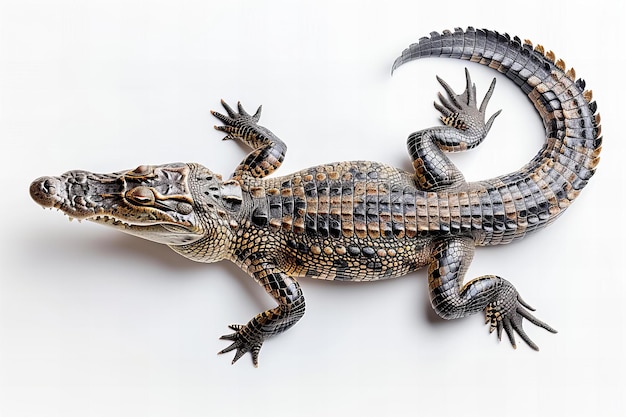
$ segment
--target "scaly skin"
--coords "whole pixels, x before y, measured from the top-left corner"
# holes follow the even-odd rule
[[[233,363],[249,351],[256,367],[263,340],[293,326],[304,315],[305,301],[296,278],[307,276],[320,279],[360,281],[397,277],[427,266],[431,303],[441,318],[453,319],[484,311],[491,330],[505,331],[514,347],[516,332],[531,348],[538,349],[522,328],[523,319],[552,332],[556,331],[533,316],[511,283],[496,275],[485,275],[462,283],[476,246],[507,244],[551,223],[570,205],[595,171],[601,147],[599,117],[582,80],[576,80],[573,70],[566,71],[563,61],[554,61],[554,54],[495,32],[470,29],[431,35],[410,46],[394,63],[393,71],[408,61],[432,55],[472,60],[502,71],[525,91],[541,115],[546,129],[546,143],[535,158],[517,172],[469,184],[444,153],[474,148],[485,138],[499,111],[485,121],[487,104],[494,90],[495,79],[479,107],[475,88],[466,70],[466,90],[460,95],[439,78],[447,97],[439,95],[440,103],[435,105],[445,125],[412,133],[407,142],[415,171],[408,172],[374,162],[363,161],[331,163],[277,178],[266,178],[281,165],[287,146],[266,128],[258,125],[260,110],[249,116],[240,104],[236,111],[223,102],[226,114],[212,113],[224,124],[215,128],[228,134],[226,138],[242,141],[253,149],[227,181],[199,164],[168,164],[103,175],[73,170],[59,177],[43,177],[31,183],[31,195],[41,206],[58,208],[73,218],[86,219],[170,246],[175,251],[195,261],[212,262],[226,259],[235,263],[256,280],[274,299],[278,306],[257,315],[246,324],[230,326],[234,333],[222,337],[233,343],[219,353],[236,350]]]

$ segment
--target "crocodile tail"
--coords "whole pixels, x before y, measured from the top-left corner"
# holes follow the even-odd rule
[[[563,212],[576,197],[594,173],[599,160],[602,140],[599,115],[590,90],[585,90],[585,81],[577,78],[574,69],[567,69],[564,61],[556,59],[553,51],[545,51],[542,45],[533,46],[531,42],[489,30],[478,30],[470,27],[466,30],[458,29],[441,33],[434,32],[405,49],[393,64],[392,72],[405,63],[414,60],[427,57],[447,57],[468,60],[488,66],[502,73],[515,82],[528,96],[540,114],[546,131],[546,143],[531,161],[519,170],[484,182],[490,185],[491,200],[501,206],[509,205],[510,209],[504,209],[504,218],[516,217],[514,224],[527,230],[511,234],[503,230],[500,242],[497,235],[489,237],[484,244],[507,243],[507,235],[516,237],[550,223]]]

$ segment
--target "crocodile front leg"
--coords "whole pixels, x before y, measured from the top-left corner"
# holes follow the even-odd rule
[[[218,126],[214,129],[228,133],[224,140],[233,139],[239,140],[252,148],[252,152],[248,154],[235,170],[232,178],[239,181],[245,176],[251,176],[255,178],[262,178],[270,174],[280,167],[284,159],[287,147],[284,142],[277,137],[268,129],[257,124],[260,118],[262,107],[258,108],[254,115],[248,114],[240,103],[238,103],[238,112],[234,111],[227,103],[222,100],[222,104],[229,116],[214,111],[210,112],[225,125]]]
[[[437,191],[443,189],[454,190],[466,184],[463,175],[443,152],[458,152],[473,148],[480,144],[487,134],[495,118],[501,111],[496,112],[485,124],[485,110],[495,87],[495,78],[492,82],[488,91],[479,108],[476,101],[476,88],[471,79],[469,73],[466,68],[466,90],[458,96],[445,81],[437,77],[447,94],[448,98],[439,93],[441,104],[435,103],[435,107],[441,114],[441,120],[446,125],[416,132],[410,135],[407,141],[408,150],[412,159],[417,183],[422,190]]]
[[[262,344],[266,338],[283,332],[293,326],[303,315],[305,311],[305,301],[300,286],[296,280],[277,268],[273,262],[267,261],[263,254],[258,253],[248,257],[242,264],[242,269],[246,270],[277,302],[278,306],[258,314],[245,325],[234,325],[228,326],[236,332],[220,338],[233,341],[231,345],[219,352],[220,354],[236,350],[235,356],[232,362],[233,364],[247,352],[251,353],[254,367],[258,367],[258,357]]]
[[[473,257],[474,249],[474,242],[469,238],[454,238],[440,240],[434,247],[428,270],[428,279],[431,303],[438,315],[445,319],[453,319],[463,317],[484,310],[491,332],[497,329],[498,338],[501,338],[502,330],[505,330],[513,347],[516,347],[515,332],[533,349],[538,350],[537,346],[528,336],[521,325],[524,318],[532,323],[551,332],[557,333],[552,327],[534,317],[528,310],[533,310],[521,298],[511,283],[500,277],[493,275],[487,275],[476,278],[462,286],[463,278],[468,267]]]

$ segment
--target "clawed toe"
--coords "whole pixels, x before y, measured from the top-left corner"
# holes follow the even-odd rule
[[[240,101],[237,104],[237,112],[229,105],[223,100],[220,101],[225,110],[228,116],[222,114],[216,111],[211,110],[211,114],[227,125],[231,125],[238,120],[245,120],[250,121],[254,123],[258,122],[261,116],[262,106],[259,106],[256,112],[251,116],[244,108]]]
[[[253,335],[247,333],[245,325],[229,325],[229,328],[235,331],[234,333],[224,335],[219,338],[222,340],[228,340],[233,342],[227,347],[218,352],[218,354],[222,354],[237,350],[231,363],[233,364],[239,360],[244,355],[249,352],[251,353],[253,365],[258,368],[258,357],[263,341],[262,339],[250,337]]]
[[[497,337],[501,341],[503,329],[506,334],[513,348],[517,347],[515,336],[516,332],[526,344],[533,349],[539,351],[538,346],[532,341],[523,328],[523,319],[527,319],[531,323],[552,333],[557,333],[557,331],[546,323],[538,319],[529,312],[529,310],[533,311],[535,310],[526,303],[516,293],[516,299],[512,308],[506,309],[504,306],[508,303],[502,302],[494,302],[489,304],[486,309],[486,323],[490,324],[490,333],[497,329]]]

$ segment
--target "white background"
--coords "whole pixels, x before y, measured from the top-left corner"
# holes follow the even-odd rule
[[[0,1],[1,272],[0,291],[0,416],[228,416],[421,415],[460,416],[623,415],[625,407],[624,206],[624,92],[623,2],[567,1],[484,2],[350,1],[47,1]],[[603,119],[605,146],[598,172],[578,200],[552,227],[517,244],[478,250],[468,276],[494,273],[510,279],[542,318],[560,331],[556,336],[528,324],[526,330],[542,349],[538,354],[520,342],[517,350],[489,335],[481,315],[450,322],[441,321],[430,309],[424,272],[385,282],[353,285],[302,279],[308,313],[294,329],[263,344],[258,370],[253,368],[248,354],[232,367],[231,356],[214,354],[228,344],[218,339],[231,323],[242,323],[273,303],[244,273],[226,262],[210,265],[192,263],[164,247],[89,223],[68,222],[60,213],[41,210],[27,195],[32,179],[73,169],[110,172],[146,164],[193,160],[227,176],[244,156],[244,147],[223,141],[208,110],[219,109],[220,97],[234,104],[239,99],[251,110],[263,103],[262,123],[287,142],[289,150],[280,174],[330,161],[370,159],[410,169],[404,141],[410,132],[438,124],[432,102],[440,89],[434,75],[441,75],[458,91],[464,86],[463,67],[469,66],[482,97],[495,71],[456,60],[433,59],[410,63],[390,77],[391,63],[406,46],[432,31],[470,25],[504,31],[542,43],[575,68],[594,91]],[[452,157],[469,180],[475,180],[513,171],[530,159],[542,144],[543,126],[527,98],[508,80],[500,76],[489,111],[503,110],[486,141],[477,150]]]

